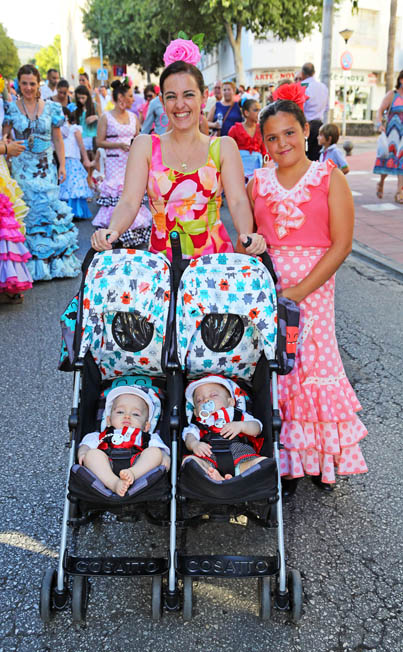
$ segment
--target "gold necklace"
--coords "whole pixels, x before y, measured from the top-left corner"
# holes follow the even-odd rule
[[[188,167],[188,163],[184,162],[183,161],[180,165],[180,168],[181,166],[183,172],[186,172]],[[173,142],[171,142],[172,147],[174,151],[174,153],[178,160],[181,160],[182,157],[177,155],[179,154],[178,153],[176,149],[173,145]]]

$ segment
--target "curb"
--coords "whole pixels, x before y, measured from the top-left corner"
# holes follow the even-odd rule
[[[400,264],[384,256],[375,250],[353,239],[353,243],[351,255],[379,269],[381,269],[390,273],[400,281],[403,281],[403,265]]]

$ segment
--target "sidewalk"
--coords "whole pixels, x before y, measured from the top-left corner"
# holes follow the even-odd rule
[[[376,138],[359,139],[345,138],[354,142],[353,154],[346,159],[350,168],[347,178],[354,197],[355,211],[354,252],[361,256],[382,266],[390,268],[403,277],[403,205],[397,204],[394,200],[397,184],[397,178],[393,176],[388,176],[385,181],[383,198],[379,199],[376,195],[376,186],[379,176],[372,173],[376,152],[375,144]]]

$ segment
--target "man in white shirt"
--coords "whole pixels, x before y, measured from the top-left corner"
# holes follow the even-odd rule
[[[57,84],[60,78],[59,72],[55,69],[49,69],[47,72],[47,79],[46,83],[42,86],[40,90],[41,94],[41,98],[45,101],[51,97],[55,96],[57,93]]]
[[[328,104],[329,92],[327,87],[321,82],[318,81],[314,78],[315,70],[313,63],[306,63],[302,66],[301,73],[302,80],[301,84],[305,89],[308,98],[304,106],[304,110],[305,116],[310,127],[310,134],[308,140],[308,148],[307,155],[310,160],[319,160],[321,146],[318,143],[318,136],[319,130],[322,125],[325,112],[328,108]]]
[[[214,95],[208,97],[205,108],[204,107],[204,112],[207,117],[211,110],[215,105],[217,101],[221,101],[223,97],[222,84],[221,80],[217,80],[214,85],[213,90]]]
[[[109,102],[111,102],[111,97],[110,93],[105,85],[100,85],[99,89],[95,89],[95,94],[98,95],[101,108],[101,112],[104,113]],[[96,101],[99,101],[98,100],[96,96]]]

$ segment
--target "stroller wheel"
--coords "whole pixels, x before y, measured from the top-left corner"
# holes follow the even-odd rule
[[[54,615],[55,609],[53,597],[53,592],[57,583],[57,573],[55,569],[49,568],[44,573],[42,580],[40,592],[40,599],[39,608],[41,620],[45,623],[49,623]]]
[[[189,621],[192,619],[193,603],[193,581],[192,577],[188,576],[183,576],[183,618],[185,621]]]
[[[302,583],[301,576],[299,571],[295,569],[290,569],[287,576],[287,580],[289,596],[289,600],[291,612],[291,618],[293,623],[297,624],[302,616],[302,605],[303,601],[302,588]]]
[[[162,614],[162,576],[154,576],[152,579],[152,619],[155,621],[160,621]]]
[[[88,603],[89,591],[89,581],[87,576],[75,576],[73,580],[72,589],[72,618],[74,623],[82,625],[85,620]]]
[[[271,580],[270,576],[267,576],[258,578],[258,586],[259,594],[260,608],[259,615],[262,620],[269,620],[271,617]]]

